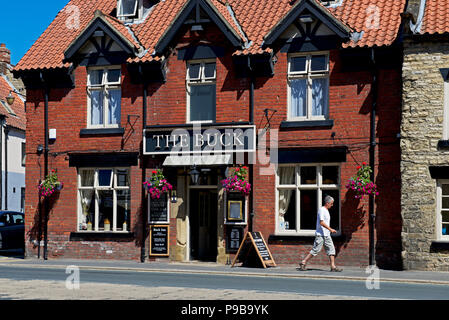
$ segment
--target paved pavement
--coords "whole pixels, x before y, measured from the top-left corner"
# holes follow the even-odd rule
[[[94,260],[81,260],[69,259],[45,260],[33,258],[24,259],[13,256],[0,256],[0,264],[4,265],[39,268],[51,267],[58,268],[65,268],[70,265],[78,266],[80,269],[103,270],[132,270],[140,272],[194,273],[203,274],[232,275],[267,277],[287,277],[321,279],[350,280],[366,281],[368,277],[377,275],[364,268],[348,267],[343,267],[343,271],[340,273],[329,272],[329,266],[323,266],[309,265],[307,271],[299,271],[296,266],[286,265],[264,269],[262,268],[250,268],[238,266],[232,267],[228,265],[220,265],[213,263],[207,263],[189,262],[187,263],[150,261],[143,263],[136,261]],[[403,271],[379,270],[379,277],[382,282],[422,283],[427,284],[440,284],[449,285],[449,272],[413,271]]]

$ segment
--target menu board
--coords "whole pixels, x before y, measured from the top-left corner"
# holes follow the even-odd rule
[[[227,238],[227,251],[231,253],[233,253],[237,252],[241,244],[241,243],[243,236],[244,227],[242,226],[227,226],[226,232]]]
[[[148,223],[151,224],[165,224],[169,223],[169,210],[168,197],[166,193],[165,193],[158,199],[151,199],[151,197],[148,197],[149,204],[148,206],[149,210],[148,217]]]
[[[169,256],[169,225],[153,225],[150,229],[150,256]]]
[[[250,253],[255,251],[263,267],[267,269],[267,266],[276,266],[275,262],[261,233],[259,232],[247,232],[244,238],[233,262],[232,267],[238,262],[245,262],[246,259],[250,259]]]

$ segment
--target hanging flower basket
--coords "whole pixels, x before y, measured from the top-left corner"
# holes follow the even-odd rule
[[[173,187],[167,180],[164,176],[162,172],[160,169],[152,171],[152,176],[146,181],[144,183],[152,199],[159,199],[162,195],[162,194],[170,191],[174,188]]]
[[[234,168],[230,169],[230,173],[229,177],[221,181],[223,186],[227,192],[238,192],[242,193],[246,196],[250,194],[251,190],[251,184],[247,181],[248,171],[248,167],[245,166],[240,168]]]
[[[55,192],[59,192],[63,187],[63,183],[59,181],[58,180],[57,172],[53,169],[47,176],[38,186],[38,188],[40,196],[44,197],[51,197]]]
[[[346,187],[348,190],[352,190],[356,192],[355,199],[362,199],[366,196],[373,195],[379,195],[376,184],[372,180],[371,182],[370,176],[372,171],[371,167],[366,164],[366,162],[363,162],[362,165],[357,167],[358,171],[356,175],[349,179]]]

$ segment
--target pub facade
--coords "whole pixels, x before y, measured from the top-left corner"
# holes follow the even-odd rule
[[[339,232],[334,237],[338,264],[363,267],[375,261],[381,267],[401,268],[400,158],[398,134],[400,126],[400,89],[401,53],[398,38],[405,1],[395,1],[392,6],[378,0],[365,4],[347,0],[327,1],[310,0],[282,1],[153,0],[71,0],[13,70],[15,75],[22,78],[27,88],[27,186],[38,186],[50,176],[57,176],[58,190],[46,196],[38,187],[26,190],[26,255],[52,259],[56,258],[115,259],[187,261],[210,261],[226,265],[232,261],[246,232],[257,231],[263,236],[277,264],[296,264],[313,246],[317,210],[327,194],[336,199],[331,214],[331,226]],[[359,199],[346,185],[359,166],[370,164],[379,194]],[[244,174],[245,188],[232,192],[223,185],[239,173]],[[327,256],[320,254],[315,263],[327,264]],[[160,195],[152,188],[165,185]]]

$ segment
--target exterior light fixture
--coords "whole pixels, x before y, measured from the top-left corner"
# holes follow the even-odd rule
[[[177,203],[177,194],[176,190],[172,190],[171,193],[171,203]]]
[[[37,154],[39,154],[39,155],[43,153],[44,148],[40,143],[37,148]]]
[[[195,164],[192,168],[192,171],[191,169],[190,174],[192,181],[193,184],[196,185],[198,184],[199,176],[200,176],[200,172],[197,169]]]
[[[14,103],[15,99],[16,98],[12,95],[12,91],[10,91],[8,96],[6,98],[7,103],[10,105],[12,105]]]

